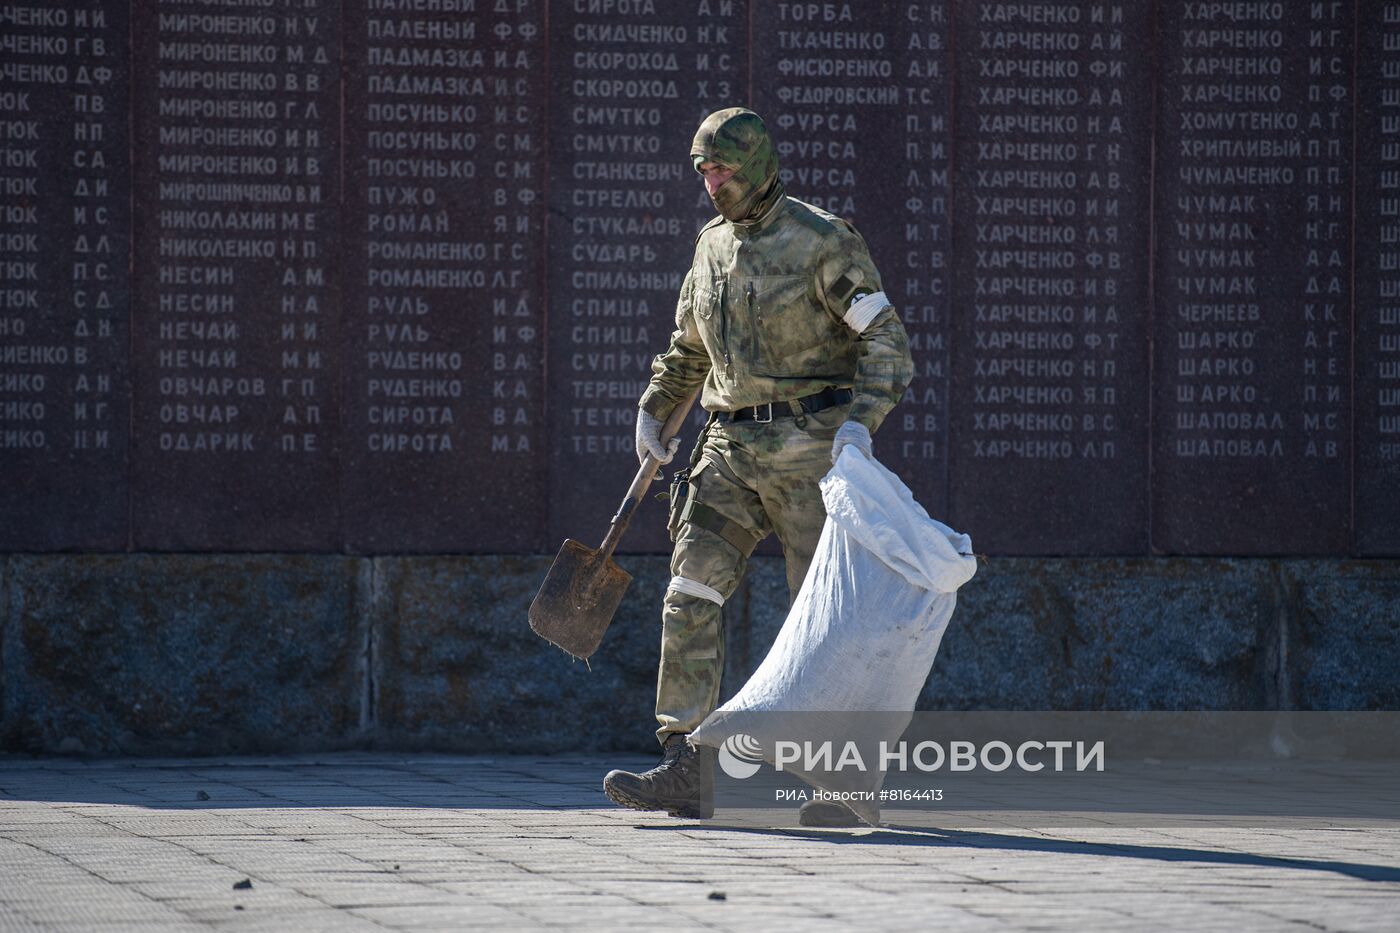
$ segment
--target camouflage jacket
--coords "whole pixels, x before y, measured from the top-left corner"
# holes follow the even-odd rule
[[[693,264],[682,284],[670,347],[652,361],[653,376],[639,403],[642,409],[662,419],[703,380],[702,406],[708,410],[728,410],[804,396],[829,386],[852,387],[855,395],[848,415],[874,432],[901,397],[913,375],[908,337],[893,307],[886,300],[863,237],[845,220],[796,199],[784,198],[754,224],[734,225],[717,216],[698,236]]]

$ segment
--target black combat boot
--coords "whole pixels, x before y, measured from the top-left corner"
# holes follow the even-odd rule
[[[714,749],[690,745],[686,734],[673,733],[666,739],[662,763],[642,774],[613,770],[606,775],[603,782],[604,793],[612,800],[622,806],[645,811],[664,810],[674,817],[708,819],[714,815]]]

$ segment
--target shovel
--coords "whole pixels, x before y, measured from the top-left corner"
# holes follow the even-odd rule
[[[528,616],[531,629],[572,656],[586,660],[597,648],[632,578],[612,560],[612,555],[651,482],[655,479],[660,462],[648,453],[616,513],[601,547],[594,549],[572,539],[566,539],[530,607]],[[662,428],[661,439],[664,447],[678,433],[698,393],[698,389],[676,407]]]

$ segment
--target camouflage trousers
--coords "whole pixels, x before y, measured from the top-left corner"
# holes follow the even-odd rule
[[[784,553],[791,599],[800,590],[826,518],[818,482],[831,468],[830,453],[834,434],[845,419],[850,403],[794,417],[785,404],[775,404],[772,422],[710,423],[699,438],[699,459],[690,476],[690,486],[671,561],[672,580],[665,595],[656,706],[657,736],[663,743],[670,733],[690,733],[716,707],[724,663],[723,602],[733,594],[746,571],[747,560],[757,543],[770,532],[776,533]]]

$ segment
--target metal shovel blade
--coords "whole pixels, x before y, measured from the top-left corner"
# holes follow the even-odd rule
[[[586,659],[597,649],[631,580],[631,576],[608,556],[573,539],[566,539],[529,609],[529,624],[533,631],[577,658]]]

